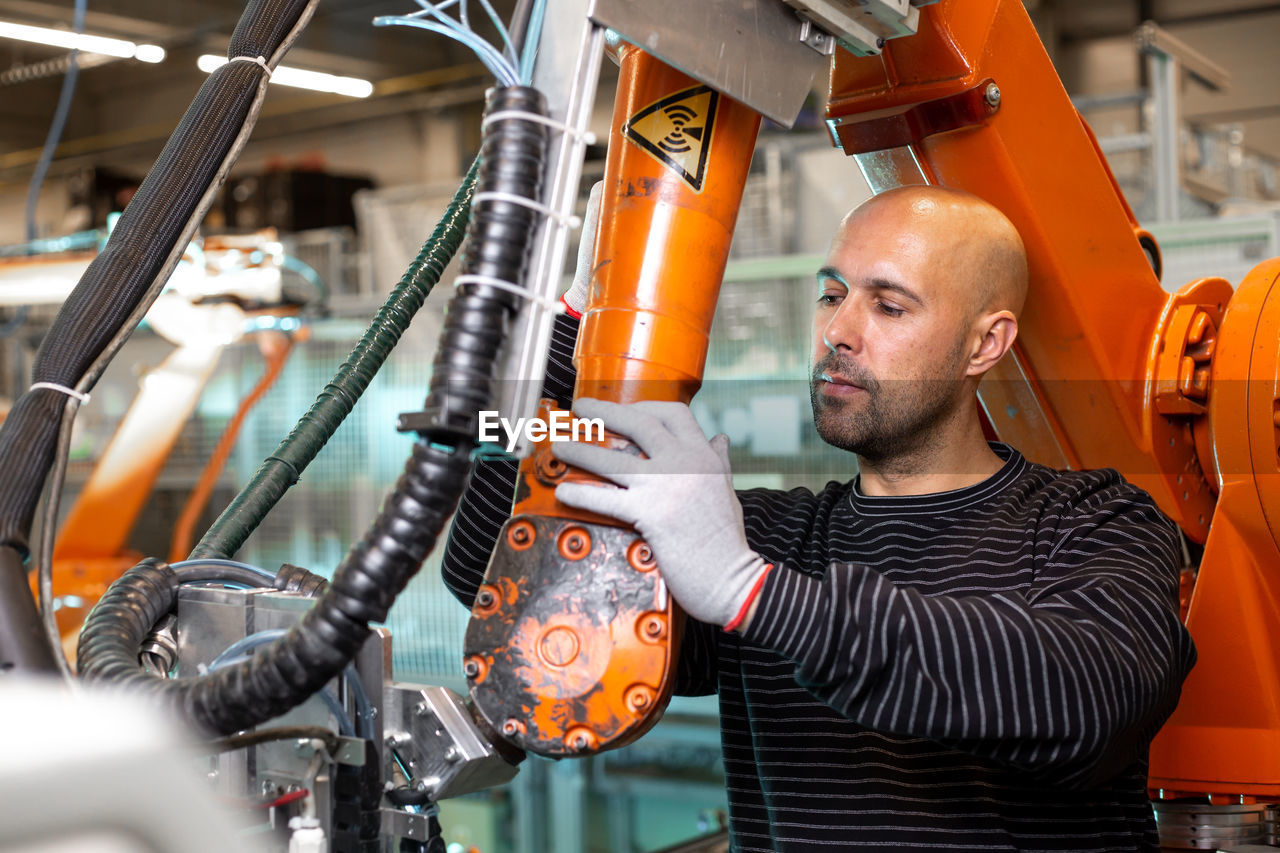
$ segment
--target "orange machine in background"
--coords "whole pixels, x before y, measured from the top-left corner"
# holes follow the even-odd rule
[[[525,749],[548,755],[576,754],[620,746],[640,736],[657,721],[670,695],[684,616],[666,593],[649,549],[632,528],[557,503],[553,489],[566,475],[566,466],[552,457],[546,440],[521,464],[515,506],[479,592],[465,639],[465,669],[476,706],[494,728]],[[578,378],[575,394],[622,402],[650,399],[689,401],[700,387],[715,306],[760,122],[760,115],[629,45],[620,50],[621,73],[613,118],[589,311],[584,315],[577,351]],[[627,446],[624,438],[608,436],[606,445]]]
[[[175,548],[191,538],[191,531],[225,462],[245,416],[280,374],[296,339],[304,339],[309,329],[288,316],[297,313],[298,305],[280,305],[279,272],[271,246],[275,240],[274,230],[242,237],[206,238],[186,258],[194,273],[175,277],[173,289],[163,293],[146,317],[153,330],[176,347],[161,363],[141,377],[138,392],[71,507],[54,546],[52,578],[58,625],[66,643],[72,644],[85,617],[110,584],[142,557],[127,546],[134,526],[181,433],[194,410],[226,347],[241,339],[263,319],[268,322],[252,334],[265,361],[264,377],[242,402],[205,469],[175,533]],[[276,328],[278,317],[287,317],[287,331]],[[31,581],[38,598],[37,581]]]

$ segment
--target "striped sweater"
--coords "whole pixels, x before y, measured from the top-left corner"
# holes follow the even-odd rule
[[[954,492],[904,497],[866,497],[854,482],[830,483],[820,491],[739,491],[749,545],[777,567],[764,583],[755,617],[742,636],[689,620],[675,687],[686,696],[717,692],[734,851],[822,851],[849,847],[886,850],[1153,851],[1159,849],[1145,789],[1147,745],[1178,699],[1180,683],[1194,661],[1194,648],[1177,615],[1178,533],[1147,496],[1112,471],[1060,472],[1028,462],[1011,447],[992,445],[1005,463],[989,480]],[[479,463],[457,514],[444,558],[445,583],[469,605],[510,507],[516,468],[510,460]],[[575,321],[559,319],[546,390],[567,400]]]

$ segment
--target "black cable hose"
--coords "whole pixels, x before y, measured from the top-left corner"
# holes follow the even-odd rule
[[[458,501],[469,472],[480,411],[491,404],[494,369],[500,344],[520,296],[505,289],[480,282],[459,285],[448,309],[424,411],[415,419],[420,437],[403,472],[369,531],[348,553],[318,603],[281,639],[247,661],[194,679],[158,680],[138,668],[138,647],[155,623],[176,604],[178,580],[173,568],[157,560],[144,561],[111,586],[87,619],[79,643],[79,668],[85,680],[114,682],[155,694],[189,720],[211,733],[225,734],[259,724],[296,706],[342,671],[370,634],[369,622],[384,621],[393,602],[420,567]],[[537,214],[523,205],[485,198],[472,204],[470,240],[464,257],[463,272],[513,283],[522,282]],[[508,119],[489,125],[482,144],[478,189],[538,198],[545,145],[545,128],[528,120]],[[517,87],[491,90],[485,112],[516,110],[546,113],[543,99],[535,89]]]

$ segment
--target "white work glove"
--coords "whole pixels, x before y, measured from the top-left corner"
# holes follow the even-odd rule
[[[586,398],[576,401],[573,412],[580,418],[601,418],[606,428],[630,438],[648,458],[642,458],[622,451],[571,442],[552,443],[552,452],[557,458],[609,480],[621,487],[580,483],[563,483],[556,487],[556,498],[567,505],[610,516],[633,525],[650,545],[660,572],[674,598],[693,618],[733,630],[740,626],[771,567],[747,545],[742,510],[731,483],[727,436],[719,435],[708,441],[686,404],[650,401],[626,405]]]
[[[562,297],[566,305],[579,315],[584,311],[593,274],[594,256],[600,216],[603,181],[599,181],[591,189],[583,221],[583,227],[578,248],[575,272],[572,284]]]

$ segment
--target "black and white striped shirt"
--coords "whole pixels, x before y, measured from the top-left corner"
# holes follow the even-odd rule
[[[1194,648],[1177,615],[1179,535],[1146,495],[1112,471],[1058,472],[1029,462],[1008,446],[992,445],[1006,463],[993,477],[971,487],[938,495],[866,497],[854,483],[830,483],[816,494],[806,489],[739,491],[749,544],[776,567],[765,582],[755,617],[742,636],[689,620],[675,690],[686,695],[717,692],[735,851],[811,851],[861,847],[885,850],[1154,851],[1159,849],[1145,787],[1148,742],[1175,705],[1182,680],[1194,661]],[[479,464],[456,517],[444,559],[444,579],[463,602],[471,602],[511,502],[516,464],[499,460]],[[564,400],[576,323],[560,319],[547,388]]]

